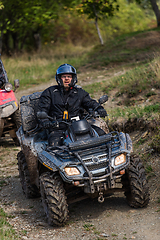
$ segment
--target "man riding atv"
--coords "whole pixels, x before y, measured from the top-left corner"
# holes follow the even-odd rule
[[[46,89],[42,94],[39,101],[38,111],[37,118],[39,118],[39,112],[45,112],[51,117],[59,121],[64,120],[69,120],[75,117],[79,117],[80,120],[84,108],[88,113],[90,109],[96,109],[101,118],[107,116],[106,110],[97,102],[91,98],[88,93],[79,86],[74,86],[77,82],[77,76],[75,68],[69,64],[63,64],[57,69],[55,77],[58,85],[52,86]],[[66,129],[66,124],[61,123],[58,129],[53,128],[53,123],[47,118],[45,119],[40,119],[40,124],[45,128],[49,128],[50,133],[49,138],[49,144],[52,145],[60,144],[61,137],[63,136],[63,133]],[[102,132],[101,128],[98,130]]]
[[[100,203],[103,203],[105,197],[116,192],[124,192],[128,203],[132,207],[138,208],[147,206],[149,199],[148,185],[143,164],[139,157],[133,154],[132,141],[129,134],[115,131],[109,132],[107,127],[101,127],[97,122],[101,121],[99,116],[104,117],[108,114],[101,105],[107,101],[108,97],[107,95],[102,96],[97,102],[90,98],[89,94],[81,88],[75,85],[77,81],[77,77],[75,68],[68,64],[63,64],[57,69],[56,78],[58,85],[47,88],[43,93],[38,92],[22,97],[20,103],[22,126],[18,129],[17,134],[20,143],[21,149],[17,156],[20,180],[24,194],[28,198],[32,198],[41,196],[42,203],[47,220],[50,225],[62,226],[68,220],[68,205],[73,202],[80,201],[87,198],[97,198]],[[88,112],[87,114],[83,110]]]

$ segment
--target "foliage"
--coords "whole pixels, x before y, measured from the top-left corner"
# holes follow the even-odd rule
[[[124,32],[134,31],[138,29],[144,29],[148,23],[142,10],[134,4],[126,4],[126,1],[120,0],[109,2],[105,0],[89,0],[91,1],[69,0],[66,1],[62,0],[57,1],[33,0],[26,1],[18,0],[14,1],[2,0],[0,3],[0,33],[2,30],[3,36],[3,51],[9,54],[14,50],[16,51],[36,49],[36,36],[39,35],[39,43],[42,38],[42,43],[46,44],[50,43],[54,44],[58,42],[78,44],[89,45],[98,43],[98,38],[94,24],[95,24],[92,19],[99,19],[99,23],[102,35],[104,39],[107,39]],[[118,4],[120,7],[120,11],[116,11]],[[81,13],[77,16],[77,9]],[[96,12],[92,11],[95,6]],[[86,18],[87,16],[91,19],[90,20]],[[1,7],[2,2],[4,7]],[[110,17],[111,15],[115,16]]]
[[[83,17],[78,15],[76,11],[72,10],[72,11],[68,10],[66,11],[62,11],[61,14],[58,19],[49,21],[47,25],[41,30],[41,34],[43,37],[43,43],[46,45],[50,43],[54,46],[56,44],[61,42],[66,44],[71,43],[77,46],[78,45],[87,46],[95,44],[97,44],[98,40],[98,38],[95,31],[95,27],[92,21],[87,19],[85,15]]]
[[[110,1],[108,0],[82,0],[82,2],[79,7],[78,10],[79,13],[82,14],[87,14],[88,18],[90,19],[94,19],[97,30],[98,35],[101,43],[102,45],[104,44],[103,39],[100,32],[98,24],[98,20],[104,18],[108,17],[109,16],[113,16],[115,12],[115,11],[119,9],[119,5],[116,4],[117,0]]]
[[[4,7],[2,1],[0,1],[0,10]]]
[[[58,16],[60,11],[63,7],[64,1],[52,1],[50,0],[46,2],[45,0],[33,0],[25,1],[19,0],[15,1],[11,0],[10,1],[6,0],[3,0],[2,2],[5,8],[1,9],[0,20],[1,25],[0,26],[1,30],[7,39],[7,43],[9,40],[9,36],[11,36],[13,41],[14,41],[13,44],[16,45],[17,51],[19,47],[21,50],[24,46],[24,44],[28,38],[31,39],[35,33],[40,33],[41,29],[44,28],[50,19],[56,19]],[[72,2],[73,1],[67,1],[66,4],[68,4]]]
[[[1,28],[5,34],[6,30],[6,25],[8,30],[15,32],[21,30],[21,35],[22,33],[22,29],[25,33],[26,32],[34,26],[43,25],[51,18],[52,18],[56,17],[56,13],[52,10],[55,9],[56,11],[56,4],[52,4],[52,1],[47,1],[47,5],[46,2],[42,0],[38,1],[37,0],[31,1],[20,1],[22,0],[15,1],[9,0],[11,1],[3,0],[3,2],[4,8],[3,8],[0,16],[0,20],[3,25],[2,24]]]
[[[83,14],[87,14],[89,19],[97,19],[95,18],[102,19],[104,17],[113,16],[116,9],[117,11],[119,7],[119,6],[116,2],[118,1],[114,0],[112,1],[104,0],[82,0],[82,2],[79,7],[78,9],[79,13]]]
[[[117,0],[117,4],[119,5],[119,9],[113,17],[105,19],[103,21],[101,24],[101,29],[105,29],[105,31],[102,31],[104,40],[107,40],[112,38],[116,36],[119,36],[125,33],[127,33],[139,31],[146,29],[148,29],[148,27],[153,17],[149,15],[134,2],[130,3],[131,4],[128,3],[124,0]]]

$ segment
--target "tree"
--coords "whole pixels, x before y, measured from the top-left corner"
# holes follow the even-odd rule
[[[157,27],[159,27],[160,25],[160,12],[159,7],[157,3],[157,0],[147,0],[145,1],[141,0],[137,0],[135,1],[143,7],[141,8],[152,8],[152,10],[153,10],[156,17],[157,23]],[[129,0],[130,3],[132,0]]]
[[[0,11],[3,7],[3,4],[0,0]]]
[[[34,35],[36,40],[37,40],[40,35],[40,31],[42,27],[43,27],[47,24],[49,20],[57,18],[59,10],[62,6],[61,1],[57,1],[47,0],[49,1],[41,0],[6,0],[1,1],[4,7],[0,11],[1,11],[0,18],[0,30],[3,35],[3,42],[7,52],[9,52],[9,41],[11,36],[13,43],[13,48],[17,51],[22,50],[27,39],[34,39]]]
[[[87,14],[89,19],[93,19],[95,20],[95,24],[100,41],[100,42],[103,46],[103,41],[98,24],[98,20],[103,19],[101,18],[106,18],[109,16],[113,16],[114,12],[119,9],[119,5],[116,2],[118,1],[114,0],[113,1],[107,0],[82,0],[82,3],[80,4],[78,9],[79,13],[83,14]]]
[[[0,54],[2,51],[2,31],[0,29]],[[0,13],[1,15],[1,11],[3,8],[4,7],[2,1],[0,1]],[[2,25],[1,21],[0,23],[0,27]]]
[[[159,27],[160,25],[160,11],[158,6],[156,0],[150,0],[151,5],[154,12],[156,16],[157,22],[157,27]]]

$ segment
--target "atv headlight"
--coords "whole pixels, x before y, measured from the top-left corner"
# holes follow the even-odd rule
[[[65,173],[70,176],[75,175],[79,175],[80,173],[80,171],[75,167],[66,167],[65,169]]]
[[[114,162],[115,166],[116,166],[126,162],[126,155],[124,154],[122,154],[118,156],[115,158],[115,164]]]
[[[10,83],[6,83],[5,85],[5,89],[8,93],[9,92],[12,90],[12,84]]]

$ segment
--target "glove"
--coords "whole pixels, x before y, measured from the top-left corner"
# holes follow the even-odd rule
[[[52,122],[47,119],[41,119],[40,122],[42,126],[42,127],[47,128],[49,128],[53,126]]]
[[[108,115],[107,114],[106,110],[102,107],[101,107],[97,109],[97,111],[100,116],[100,117],[104,117]]]

